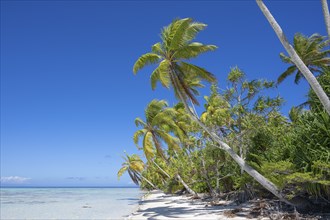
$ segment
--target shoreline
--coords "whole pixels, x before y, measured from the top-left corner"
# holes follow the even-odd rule
[[[275,200],[253,200],[240,204],[236,204],[235,202],[231,201],[220,200],[215,203],[208,199],[192,199],[192,197],[188,195],[178,195],[166,194],[159,190],[156,190],[148,192],[142,196],[136,209],[127,217],[124,219],[131,220],[162,219],[205,219],[244,220],[248,219],[257,220],[280,219],[306,219],[310,220],[327,219],[317,215],[302,215],[298,213],[279,211],[276,205],[277,201]]]
[[[213,206],[207,202],[200,199],[192,199],[187,195],[168,195],[158,190],[148,192],[142,196],[137,209],[126,218],[124,219],[131,220],[158,219],[230,219],[234,220],[255,219],[261,219],[265,220],[270,218],[259,217],[255,218],[251,217],[247,211],[250,207],[251,203],[247,203],[239,206],[234,204],[230,201],[219,201],[221,205]],[[233,215],[232,210],[237,210],[235,209],[240,208],[238,212]]]

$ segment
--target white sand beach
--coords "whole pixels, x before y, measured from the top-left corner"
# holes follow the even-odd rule
[[[132,214],[127,218],[131,220],[154,219],[230,219],[234,220],[253,219],[270,219],[268,218],[254,218],[249,215],[248,209],[251,208],[251,204],[235,205],[231,205],[230,202],[222,201],[221,202],[222,205],[213,206],[206,204],[208,203],[199,199],[191,199],[190,197],[186,196],[167,195],[160,191],[152,191],[144,196],[141,200],[141,203],[137,211]],[[234,214],[231,212],[234,210],[238,211]]]

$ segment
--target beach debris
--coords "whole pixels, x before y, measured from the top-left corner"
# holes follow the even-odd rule
[[[228,205],[228,201],[222,200],[218,201],[211,201],[210,204],[212,206],[219,206]]]
[[[237,209],[226,210],[223,212],[226,217],[232,218],[236,216],[236,213],[240,212],[243,210],[240,208],[235,208]]]

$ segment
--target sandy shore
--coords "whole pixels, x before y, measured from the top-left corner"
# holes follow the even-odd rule
[[[137,211],[131,214],[127,219],[135,220],[150,219],[230,219],[234,220],[253,219],[262,219],[260,218],[252,218],[247,210],[251,208],[251,204],[244,204],[239,206],[233,205],[229,202],[221,201],[220,204],[222,205],[214,206],[208,205],[206,201],[202,201],[199,199],[192,199],[184,195],[183,196],[167,195],[159,191],[152,191],[144,196],[141,200],[140,206]],[[232,213],[234,209],[235,214]],[[264,219],[269,219],[267,218],[261,218]]]

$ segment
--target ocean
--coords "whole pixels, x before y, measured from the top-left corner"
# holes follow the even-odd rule
[[[140,189],[136,188],[0,188],[0,220],[15,219],[31,219],[35,220],[40,219],[44,220],[53,219],[64,219],[68,220],[73,219],[82,219],[86,220],[93,219],[124,219],[137,208],[140,197],[144,194]]]

